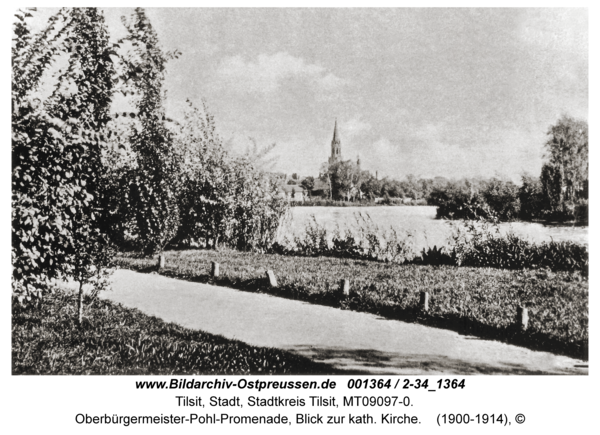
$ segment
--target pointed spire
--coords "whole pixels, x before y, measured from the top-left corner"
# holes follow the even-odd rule
[[[329,165],[334,163],[342,160],[341,149],[341,143],[338,132],[337,127],[337,117],[335,121],[333,139],[331,143],[331,156],[329,159]]]
[[[338,137],[337,124],[337,119],[336,117],[335,122],[334,128],[333,141],[331,142],[336,143],[340,142],[339,135]]]

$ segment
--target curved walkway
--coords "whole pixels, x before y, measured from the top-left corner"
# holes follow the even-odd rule
[[[173,279],[156,274],[143,274],[127,270],[118,270],[114,273],[112,291],[102,292],[100,296],[186,327],[240,340],[253,345],[281,348],[340,368],[383,374],[587,374],[587,362],[492,341],[461,335],[455,332],[381,318],[375,315],[343,310],[260,294]]]

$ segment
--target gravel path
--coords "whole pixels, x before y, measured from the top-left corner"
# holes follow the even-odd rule
[[[113,275],[113,290],[101,293],[103,297],[183,326],[240,340],[253,345],[281,348],[344,369],[358,370],[378,374],[587,374],[587,362],[459,334],[455,332],[382,318],[371,314],[348,311],[260,294],[173,279],[155,274],[142,274],[127,270],[119,270]]]

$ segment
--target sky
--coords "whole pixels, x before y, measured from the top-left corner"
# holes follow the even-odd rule
[[[420,177],[442,176],[449,178],[501,176],[518,181],[523,173],[538,175],[542,166],[547,129],[563,114],[588,120],[588,12],[586,8],[428,9],[326,9],[320,8],[238,9],[147,8],[147,12],[165,51],[178,49],[183,55],[169,62],[166,83],[168,112],[178,118],[187,98],[200,105],[204,98],[223,139],[240,152],[251,146],[250,136],[261,146],[277,143],[272,153],[278,157],[271,170],[315,176],[328,157],[336,118],[344,159],[360,158],[363,169],[400,179],[410,174]],[[118,37],[123,31],[119,16],[131,14],[131,9],[106,8],[105,14],[112,34]]]

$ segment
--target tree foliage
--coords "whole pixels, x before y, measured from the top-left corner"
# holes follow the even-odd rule
[[[329,185],[333,199],[343,199],[348,200],[357,196],[363,179],[362,172],[355,162],[349,160],[336,162],[328,165],[324,165],[323,169],[320,175],[320,179]]]
[[[310,176],[304,178],[301,183],[302,188],[304,188],[310,195],[310,193],[313,189],[315,185],[315,181],[314,177]]]
[[[101,198],[103,191],[99,169],[106,134],[114,82],[113,47],[110,43],[102,14],[94,8],[60,9],[39,33],[33,34],[27,20],[35,10],[18,11],[13,28],[14,36],[12,52],[12,232],[13,287],[22,302],[44,294],[51,279],[71,277],[83,283],[103,275],[102,271],[110,260],[108,243],[99,223]],[[57,71],[53,64],[58,60],[65,62],[67,67]],[[54,70],[51,79],[43,80]]]
[[[542,191],[542,183],[539,177],[535,177],[528,175],[522,175],[522,184],[519,190],[520,214],[521,219],[527,220],[540,219],[544,218],[544,211],[549,209],[546,197]]]
[[[162,87],[166,71],[167,55],[161,50],[157,35],[143,9],[138,7],[129,20],[123,18],[123,23],[129,33],[121,42],[130,44],[131,48],[123,57],[127,75],[132,78],[127,89],[134,95],[137,122],[131,124],[129,142],[135,158],[135,170],[128,173],[127,186],[128,199],[126,207],[133,211],[134,223],[133,232],[143,252],[149,254],[160,252],[176,234],[179,222],[179,211],[177,201],[177,194],[179,179],[179,164],[174,148],[172,135],[166,125],[166,117],[163,104],[164,96]]]
[[[277,193],[277,183],[253,165],[257,161],[247,155],[234,157],[225,150],[220,137],[216,134],[214,120],[206,105],[200,110],[188,102],[189,106],[185,116],[185,121],[180,125],[176,138],[176,148],[182,163],[182,186],[179,193],[179,204],[182,219],[177,238],[178,242],[196,243],[201,246],[216,248],[222,243],[243,250],[266,250],[274,240],[277,231],[288,210],[288,205]]]
[[[12,52],[12,234],[13,287],[22,302],[44,294],[53,279],[74,279],[80,282],[79,317],[82,321],[82,289],[84,283],[93,283],[97,291],[104,287],[113,254],[112,243],[122,248],[133,247],[148,255],[160,252],[171,242],[194,241],[208,247],[217,247],[221,242],[240,249],[265,250],[271,245],[289,207],[286,201],[278,196],[277,185],[260,170],[273,146],[261,150],[256,146],[244,156],[235,157],[226,151],[215,131],[215,124],[205,105],[202,112],[191,106],[182,124],[169,120],[165,114],[163,85],[167,61],[180,53],[163,53],[155,32],[143,9],[138,8],[129,19],[122,19],[128,35],[112,44],[102,14],[95,8],[64,8],[51,18],[45,29],[33,33],[28,21],[35,10],[19,11],[15,19]],[[113,95],[117,90],[127,96],[133,109],[125,113],[112,113]]]
[[[175,143],[177,151],[183,164],[181,191],[179,198],[179,205],[181,212],[181,223],[176,239],[181,242],[200,242],[204,246],[216,247],[228,231],[228,217],[231,213],[230,206],[235,200],[230,188],[236,176],[226,163],[227,155],[222,145],[220,137],[216,134],[214,120],[204,105],[203,112],[188,101],[188,109],[185,114],[184,122],[180,125]]]
[[[549,138],[546,143],[547,161],[542,170],[541,179],[544,195],[549,202],[550,212],[560,215],[571,216],[575,215],[575,208],[583,202],[587,203],[587,190],[589,166],[588,155],[588,127],[587,122],[563,115],[556,124],[550,127],[548,133]]]

